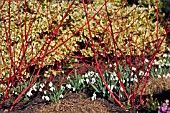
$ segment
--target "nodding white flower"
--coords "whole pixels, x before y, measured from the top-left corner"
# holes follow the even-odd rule
[[[163,74],[163,78],[166,78],[165,74]]]
[[[136,71],[136,68],[134,67],[131,68],[133,69],[131,70]]]
[[[161,79],[161,75],[157,75],[159,79],[160,77]]]
[[[49,86],[52,87],[53,85],[52,81],[51,83],[50,81]]]
[[[157,72],[158,71],[156,67],[155,72]]]
[[[47,91],[45,89],[44,94],[47,94]]]
[[[134,81],[134,78],[131,78],[131,81]]]
[[[112,64],[109,64],[110,69],[112,66]]]
[[[85,77],[87,78],[88,76],[87,72],[84,76]]]
[[[141,76],[145,73],[142,71],[140,71],[139,74]]]
[[[94,79],[93,77],[92,80],[91,84],[94,84],[96,81],[95,77]]]
[[[95,100],[96,100],[96,94],[94,92],[92,98],[91,96],[92,101]]]
[[[69,90],[70,89],[72,88],[71,84],[67,84],[66,86]]]
[[[31,88],[31,90],[37,91],[37,85],[36,84],[32,86],[34,87]]]
[[[121,81],[124,83],[125,83],[125,80]]]
[[[45,100],[49,101],[51,99],[47,96],[44,96],[43,94],[42,99]]]
[[[123,91],[123,89],[124,88],[120,87],[120,91]]]
[[[89,76],[93,76],[95,73],[92,71],[91,70],[88,74]]]
[[[95,73],[95,77],[99,77],[99,73]]]
[[[42,88],[39,88],[39,91],[42,92]]]
[[[45,84],[44,86],[44,83],[41,83],[40,86],[42,88],[44,88]]]
[[[163,57],[167,57],[168,55],[167,54],[163,54]]]
[[[170,67],[170,63],[168,63],[164,64],[168,67]]]
[[[118,78],[117,75],[115,79],[117,82]]]
[[[89,83],[89,79],[87,77],[86,81],[87,85]]]
[[[156,60],[154,60],[154,64],[157,65],[159,65],[159,62]]]
[[[145,62],[148,63],[150,61],[147,59],[145,59]]]
[[[33,95],[30,89],[27,93],[27,97],[28,95],[29,97]]]
[[[73,91],[75,91],[77,89],[73,87]]]
[[[58,97],[60,98],[63,98],[64,96],[62,94]]]
[[[111,73],[114,75],[112,76],[115,76],[116,78],[116,75],[117,77],[116,72]]]
[[[52,87],[49,89],[53,92],[55,89],[56,88]]]
[[[134,81],[137,82],[138,82],[138,79],[135,78]]]
[[[170,73],[169,73],[165,76],[170,77]]]
[[[70,80],[70,76],[69,77],[68,75],[67,80]]]

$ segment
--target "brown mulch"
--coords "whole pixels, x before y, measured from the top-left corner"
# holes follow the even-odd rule
[[[91,100],[86,94],[82,93],[78,94],[74,93],[68,93],[68,95],[63,99],[62,99],[57,103],[45,103],[47,102],[41,103],[37,103],[26,104],[28,105],[24,108],[19,107],[18,109],[17,107],[11,112],[10,112],[7,110],[2,111],[5,113],[136,113],[135,110],[129,109],[131,110],[126,110],[118,106],[113,103],[112,103],[108,100],[102,98],[98,98],[94,101]]]

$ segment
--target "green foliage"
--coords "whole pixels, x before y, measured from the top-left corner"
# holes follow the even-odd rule
[[[158,101],[158,100],[153,98],[151,94],[151,97],[147,99],[148,102],[146,108],[148,113],[158,112],[157,111],[159,105],[160,105]]]
[[[72,86],[69,88],[72,88],[72,91],[78,93],[83,91],[84,89],[85,91],[86,84],[82,76],[77,73],[77,70],[75,70],[75,74],[74,75],[70,75],[70,80],[69,78],[68,84]]]

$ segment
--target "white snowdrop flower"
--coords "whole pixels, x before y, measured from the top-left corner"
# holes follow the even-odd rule
[[[134,81],[134,78],[131,78],[131,81]]]
[[[70,89],[72,88],[71,84],[67,84],[66,86],[69,90]]]
[[[63,98],[64,96],[62,94],[58,97],[60,98]]]
[[[92,98],[91,96],[92,101],[96,100],[96,94],[94,92]]]
[[[140,71],[139,74],[141,76],[145,73],[142,71]]]
[[[75,91],[77,89],[73,87],[73,91]]]
[[[138,82],[138,79],[135,78],[134,81],[137,82]]]
[[[123,89],[124,88],[120,87],[120,91],[123,91]]]
[[[79,82],[80,83],[84,83],[84,79],[80,79]]]
[[[117,89],[117,86],[115,84],[114,89]]]
[[[37,85],[35,85],[37,84],[33,85],[32,90],[37,91]]]
[[[156,67],[155,70],[156,73],[158,71]]]
[[[114,80],[113,74],[110,75],[110,80]]]
[[[87,78],[88,76],[87,72],[84,76],[85,77]]]
[[[129,78],[127,78],[127,83],[129,80]]]
[[[119,80],[117,76],[115,76],[115,79],[116,81]]]
[[[163,59],[164,64],[166,61],[166,59]]]
[[[161,75],[158,75],[158,78],[161,78]]]
[[[96,78],[99,77],[99,73],[95,73],[95,76]]]
[[[97,81],[96,80],[95,78],[92,78],[91,84],[93,84]]]
[[[45,100],[45,96],[43,94],[42,99]]]
[[[125,80],[121,81],[124,83],[125,83]]]
[[[145,59],[145,62],[148,63],[150,61],[147,59]]]
[[[109,76],[108,72],[107,74],[106,72],[106,76]]]
[[[168,67],[170,67],[170,63],[168,63],[164,64]]]
[[[159,65],[158,68],[161,68],[161,65]]]
[[[166,77],[164,73],[163,76],[164,79]]]
[[[119,95],[121,99],[123,96],[122,94]]]
[[[168,55],[167,54],[163,54],[163,57],[167,57]]]
[[[44,94],[47,94],[47,91],[45,89]]]
[[[39,91],[42,92],[42,88],[39,88]]]
[[[117,76],[116,72],[113,72],[113,76],[117,77],[115,76]]]
[[[112,66],[112,64],[109,64],[110,69]]]
[[[135,75],[133,74],[135,73],[131,72],[131,76]]]
[[[51,81],[49,84],[49,87],[52,87],[53,85],[53,83]]]
[[[89,79],[87,77],[86,81],[87,85],[89,83]]]
[[[50,90],[51,91],[53,92],[55,89],[54,87],[51,87]]]
[[[45,100],[49,101],[51,99],[47,96],[44,96],[43,94],[42,99]]]
[[[16,95],[18,95],[18,92],[13,93]]]
[[[90,71],[89,75],[90,73],[90,76],[93,76],[95,73],[92,71]]]
[[[136,68],[134,67],[131,68],[133,69],[131,70],[136,71]]]
[[[29,97],[33,95],[30,89],[27,93],[27,97],[28,95]]]
[[[154,62],[155,65],[159,65],[159,63],[156,59]]]
[[[70,80],[70,76],[69,77],[68,75],[67,80]]]
[[[44,88],[45,84],[44,86],[44,83],[41,83],[40,86],[42,88]]]
[[[167,46],[167,50],[170,51],[170,48],[168,47]]]
[[[170,77],[170,73],[168,73],[167,75],[168,79]]]

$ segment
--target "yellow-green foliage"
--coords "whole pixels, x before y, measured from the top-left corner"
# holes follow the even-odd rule
[[[90,35],[88,25],[84,26],[82,30],[78,34],[74,35],[74,33],[78,30],[87,22],[85,12],[82,4],[77,4],[73,5],[68,14],[62,23],[60,28],[59,25],[67,10],[70,3],[66,2],[58,3],[44,3],[39,7],[39,3],[33,0],[27,3],[27,8],[31,9],[27,12],[24,12],[24,2],[20,2],[17,6],[17,2],[11,2],[10,29],[10,37],[8,40],[16,43],[10,48],[10,43],[6,41],[7,37],[6,35],[4,23],[0,20],[0,47],[3,51],[0,57],[0,72],[6,72],[1,75],[6,76],[9,71],[10,67],[11,58],[9,54],[9,50],[11,50],[12,56],[16,66],[20,65],[22,59],[25,58],[24,66],[27,64],[34,58],[42,57],[45,53],[45,57],[43,65],[47,65],[57,60],[60,60],[71,56],[70,50],[73,52],[79,51],[85,56],[93,56],[94,52],[91,47],[92,43],[94,43],[94,47],[96,51],[101,52],[111,53],[112,50],[117,52],[119,56],[121,50],[124,55],[129,55],[131,50],[133,55],[140,55],[142,50],[148,49],[150,53],[154,53],[156,49],[157,43],[157,38],[161,40],[164,38],[162,35],[165,31],[162,26],[158,22],[158,34],[157,31],[157,23],[152,19],[157,18],[153,8],[148,9],[135,6],[130,7],[130,6],[123,7],[117,4],[107,3],[108,14],[105,7],[91,20],[92,16],[102,7],[101,3],[95,2],[93,3],[93,7],[90,5],[87,6],[88,18],[90,21],[90,27],[92,38],[91,40]],[[5,17],[6,25],[7,30],[9,26],[8,9],[8,3],[5,3],[0,14],[0,18]],[[80,50],[78,42],[82,42],[88,45]],[[113,33],[113,36],[110,26],[109,27],[108,15],[110,16]],[[166,45],[164,40],[164,42],[159,50],[164,51]],[[59,29],[57,33],[51,41],[52,35],[59,26]],[[101,44],[97,40],[92,40],[94,38],[101,39]],[[106,48],[102,48],[102,44],[106,44]],[[31,13],[37,11],[39,12],[36,15]],[[2,60],[2,55],[5,59],[5,64]],[[26,29],[27,35],[28,37],[25,36],[25,27]],[[45,32],[48,34],[40,35],[43,32]],[[18,7],[20,7],[20,11],[18,13]],[[23,23],[26,22],[26,26]],[[100,25],[96,24],[100,22]],[[104,29],[108,29],[105,32]],[[31,27],[29,30],[29,25]],[[19,28],[19,24],[21,25]],[[40,61],[37,63],[41,63]]]

